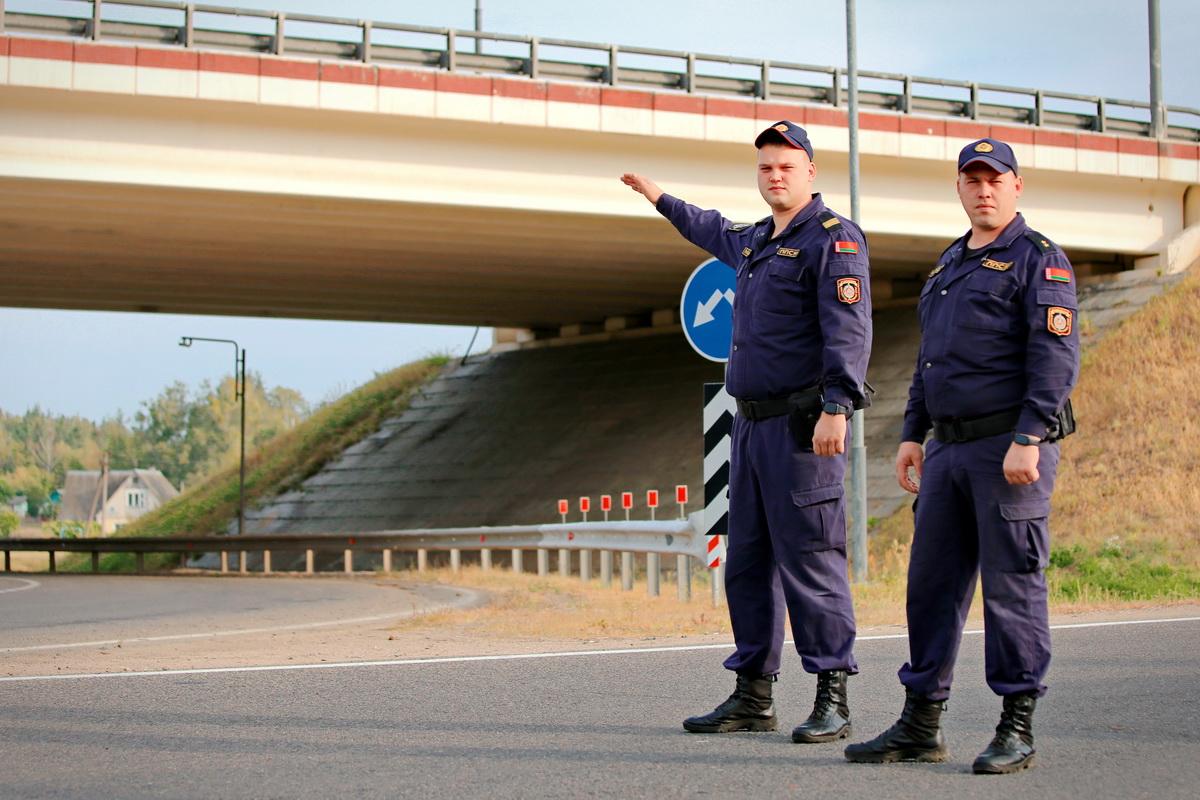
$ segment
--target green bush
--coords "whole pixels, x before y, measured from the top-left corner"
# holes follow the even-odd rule
[[[0,510],[0,538],[9,538],[16,530],[20,523],[20,519],[16,513],[9,509],[5,508]]]

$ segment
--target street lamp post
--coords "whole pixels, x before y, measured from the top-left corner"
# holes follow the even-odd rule
[[[245,438],[246,404],[245,394],[246,386],[246,352],[235,340],[200,337],[181,337],[179,347],[191,347],[193,342],[202,341],[209,342],[228,343],[233,345],[235,349],[235,399],[239,399],[241,404],[240,413],[240,453],[239,486],[238,535],[242,535],[244,530],[244,491],[245,469]]]

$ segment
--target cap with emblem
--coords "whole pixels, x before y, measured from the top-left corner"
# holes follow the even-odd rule
[[[761,148],[764,144],[773,143],[780,143],[804,150],[811,160],[813,156],[813,149],[807,133],[805,129],[787,120],[783,120],[762,131],[756,138],[754,144],[756,148]]]
[[[1012,171],[1014,175],[1018,174],[1017,160],[1010,146],[1002,141],[990,138],[983,138],[967,145],[960,151],[958,162],[958,171],[960,172],[975,164],[983,164],[1001,173]]]

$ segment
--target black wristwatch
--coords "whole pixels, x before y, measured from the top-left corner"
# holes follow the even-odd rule
[[[1013,437],[1013,443],[1023,446],[1033,446],[1038,444],[1040,440],[1023,433],[1015,433]]]
[[[822,407],[822,411],[827,414],[834,415],[840,414],[846,416],[847,418],[851,417],[853,413],[853,409],[831,401],[827,401]]]

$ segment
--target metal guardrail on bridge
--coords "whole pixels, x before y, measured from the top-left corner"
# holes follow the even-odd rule
[[[153,0],[91,0],[91,16],[7,11],[0,0],[0,31],[185,47],[334,59],[543,79],[561,79],[607,85],[813,103],[838,108],[846,106],[848,89],[843,69],[827,66],[538,37]],[[865,70],[858,70],[860,107],[906,114],[918,113],[972,120],[1150,136],[1149,102]],[[1164,138],[1200,142],[1200,109],[1167,105]],[[479,51],[486,42],[502,54],[460,50],[463,41],[471,41]],[[164,16],[177,16],[173,22],[161,21]]]
[[[428,551],[448,551],[452,570],[460,569],[462,551],[479,551],[481,567],[490,570],[492,549],[510,549],[514,573],[524,571],[524,550],[536,550],[538,575],[548,574],[550,550],[557,550],[560,575],[571,575],[571,551],[579,552],[578,573],[583,581],[593,578],[591,554],[599,552],[600,582],[610,586],[613,575],[613,552],[621,553],[620,572],[623,588],[633,588],[633,554],[645,554],[648,593],[659,594],[660,555],[675,555],[680,599],[690,599],[693,557],[703,564],[706,553],[706,539],[699,533],[699,514],[689,519],[433,529],[333,534],[297,534],[218,536],[162,537],[18,538],[0,539],[5,572],[11,572],[11,552],[47,552],[49,572],[55,572],[57,553],[91,553],[92,572],[98,572],[101,553],[133,553],[136,558],[136,572],[144,572],[144,555],[154,553],[193,555],[220,553],[222,572],[229,572],[229,553],[237,553],[239,571],[247,572],[247,553],[262,553],[262,572],[272,573],[272,553],[305,553],[305,573],[314,573],[316,551],[342,551],[344,572],[353,572],[354,553],[382,553],[383,570],[390,573],[394,551],[416,552],[418,571],[426,568]]]

